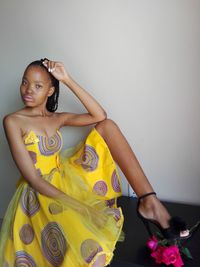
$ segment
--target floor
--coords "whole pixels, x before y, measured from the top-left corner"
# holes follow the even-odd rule
[[[117,266],[125,267],[143,266],[150,267],[166,266],[167,265],[156,264],[150,256],[148,249],[145,245],[148,239],[148,235],[144,226],[142,222],[137,218],[135,210],[136,210],[136,198],[122,197],[118,201],[118,205],[122,207],[125,219],[124,227],[124,231],[126,235],[125,241],[123,243],[119,242],[117,244],[113,264],[110,265],[110,267],[119,267]],[[195,224],[196,222],[200,220],[200,206],[179,204],[175,203],[163,202],[168,209],[172,215],[176,215],[182,217],[187,221],[189,228]],[[193,260],[184,260],[184,267],[200,267],[200,226],[193,236],[189,240],[185,242],[185,246],[189,249],[193,257]],[[117,265],[117,261],[123,262],[123,264]],[[134,265],[133,263],[137,264],[139,265]]]
[[[136,210],[136,198],[124,197],[125,196],[118,198],[118,205],[122,207],[125,219],[124,230],[126,237],[124,242],[118,242],[116,248],[114,252],[115,256],[110,266],[108,267],[158,267],[158,266],[162,267],[167,265],[161,265],[155,264],[153,259],[151,258],[148,250],[145,245],[148,238],[146,230],[140,220],[137,218],[135,210]],[[164,202],[164,203],[172,215],[177,215],[185,218],[188,223],[189,228],[196,223],[200,218],[200,206],[179,204],[175,203]],[[200,267],[200,227],[196,232],[185,244],[192,254],[193,256],[193,260],[184,260],[184,267]],[[1,220],[0,225],[1,227]]]

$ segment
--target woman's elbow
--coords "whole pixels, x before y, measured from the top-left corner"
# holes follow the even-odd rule
[[[105,111],[101,114],[102,115],[98,117],[98,121],[96,122],[99,122],[107,119],[107,113]]]

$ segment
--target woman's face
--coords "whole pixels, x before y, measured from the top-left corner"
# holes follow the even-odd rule
[[[20,88],[21,96],[23,101],[26,106],[31,107],[35,107],[44,104],[46,105],[46,100],[47,102],[48,97],[52,95],[54,91],[54,87],[52,87],[51,80],[46,70],[39,66],[30,66],[25,70]]]

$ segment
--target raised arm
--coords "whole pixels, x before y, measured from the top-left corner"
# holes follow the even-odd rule
[[[20,128],[17,124],[16,118],[13,118],[11,114],[10,116],[5,117],[3,123],[5,132],[10,149],[13,158],[19,170],[22,175],[34,189],[40,193],[49,197],[56,197],[59,195],[64,194],[63,192],[59,190],[54,186],[49,183],[40,177],[36,170],[31,158],[28,152],[25,147],[22,136],[22,133]]]
[[[88,112],[89,113],[80,114],[70,113],[64,112],[59,114],[60,124],[60,126],[69,125],[80,126],[92,124],[96,123],[105,119],[106,119],[107,116],[105,111],[97,101],[84,89],[76,82],[73,79],[67,72],[63,64],[64,63],[51,61],[46,60],[43,64],[48,68],[49,72],[51,72],[54,77],[60,81],[65,85],[77,96]]]

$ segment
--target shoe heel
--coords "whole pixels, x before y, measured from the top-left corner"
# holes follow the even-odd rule
[[[142,221],[150,237],[152,237],[153,234],[150,227],[149,221],[148,221],[143,218],[141,218]]]
[[[148,193],[143,195],[138,198],[138,200],[136,210],[138,218],[140,218],[144,225],[150,237],[153,235],[152,230],[151,232],[150,224],[148,224],[152,221],[145,218],[140,214],[139,209],[141,199],[142,199],[150,195],[156,195],[156,193],[154,192],[150,192]]]

